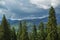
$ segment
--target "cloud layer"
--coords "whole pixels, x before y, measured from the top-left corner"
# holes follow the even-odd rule
[[[51,6],[56,7],[60,5],[60,0],[30,0],[31,3],[37,5],[37,7],[41,8],[46,9],[50,8]]]
[[[33,17],[35,16],[31,17],[33,16],[26,17],[19,19],[12,19],[11,17],[11,20],[24,20],[35,19],[42,19],[48,17],[48,15],[45,15],[41,17]]]
[[[48,10],[51,6],[51,4],[54,8],[59,7],[60,7],[60,2],[59,4],[60,0],[0,0],[0,18],[2,18],[2,15],[5,14],[7,18],[13,19],[17,19],[30,18],[34,18],[39,17],[37,18],[42,17],[44,16],[42,15],[48,15]],[[58,10],[57,8],[56,12]],[[60,12],[59,11],[59,13],[60,13]],[[33,16],[32,17],[32,15],[33,15]]]

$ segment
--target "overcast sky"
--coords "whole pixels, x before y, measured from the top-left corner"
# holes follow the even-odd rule
[[[56,10],[59,14],[60,13],[59,9],[60,11],[59,6],[60,8],[60,0],[0,0],[0,18],[2,18],[2,15],[5,14],[7,18],[12,19],[24,19],[28,18],[26,19],[33,18],[43,18],[48,16],[48,12],[50,7],[53,6]]]

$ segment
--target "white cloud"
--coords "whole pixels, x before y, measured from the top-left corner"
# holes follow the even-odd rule
[[[12,15],[16,13],[13,13],[9,10],[4,9],[0,9],[0,15],[1,19],[4,13],[5,14],[7,18],[11,18],[11,16],[14,16]],[[15,17],[16,17],[16,16],[15,15]]]
[[[5,5],[5,1],[0,1],[0,5]]]
[[[51,4],[53,7],[57,7],[60,3],[60,0],[30,0],[30,3],[37,5],[37,7],[41,8],[46,9],[50,8]]]
[[[60,5],[60,0],[51,0],[51,5],[55,7],[58,7],[56,6]]]
[[[29,12],[30,13],[30,12],[35,12],[37,10],[33,6],[32,4],[29,4],[29,2],[28,1],[23,2],[19,0],[19,1],[18,0],[2,0],[5,3],[5,5],[8,8],[11,9],[11,10],[14,9],[15,10],[16,9],[16,10],[21,10],[25,12]],[[24,1],[24,0],[23,1]],[[28,2],[28,3],[27,2]],[[31,6],[30,5],[31,5]],[[33,8],[32,8],[33,7]]]
[[[32,16],[26,17],[19,19],[13,18],[9,18],[12,20],[22,20],[33,19],[42,19],[48,17],[48,15],[43,15],[45,16],[38,17]]]
[[[47,9],[50,8],[51,4],[52,6],[57,7],[58,5],[60,5],[60,0],[2,0],[0,1],[1,9],[0,9],[0,16],[2,16],[3,14],[6,14],[6,16],[9,18],[10,17],[11,19],[15,19],[15,18],[21,20],[21,19],[19,19],[20,18],[20,16],[23,16],[23,19],[26,19],[26,18],[29,19],[32,18],[32,19],[35,19],[35,18],[44,18],[45,16],[42,17],[35,17],[34,15],[36,15],[36,14],[34,14],[32,15],[32,13],[37,13],[38,14],[38,13],[41,14],[41,13],[38,12],[42,12],[42,11],[45,11],[43,9]],[[29,15],[30,17],[26,17],[27,16]],[[39,8],[43,8],[43,9],[39,9]],[[27,13],[31,13],[27,15]],[[46,13],[41,15],[45,15]],[[3,4],[4,6],[2,6]],[[6,9],[4,9],[6,7]],[[25,13],[26,15],[24,15]],[[30,16],[31,14],[32,16]],[[26,12],[24,13],[24,12]],[[22,2],[23,1],[23,2]],[[9,9],[9,10],[8,9]],[[25,18],[24,18],[25,17]]]
[[[48,9],[50,7],[45,5],[39,5],[41,6],[37,6],[44,9]]]

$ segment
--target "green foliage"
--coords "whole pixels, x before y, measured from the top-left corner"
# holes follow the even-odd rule
[[[19,31],[20,35],[19,33],[20,40],[29,40],[27,28],[25,20],[22,24],[20,22],[20,33]]]
[[[11,40],[11,36],[10,35],[11,33],[10,26],[6,19],[5,15],[3,15],[1,26],[3,29],[3,34],[4,32],[2,39],[3,40]]]
[[[33,29],[32,38],[33,36],[32,40],[37,40],[37,32],[36,25],[33,25]]]
[[[14,27],[13,26],[12,32],[12,36],[11,40],[17,40],[17,37],[16,32]]]
[[[2,28],[0,24],[0,40],[2,40],[3,34],[4,34],[3,31],[3,26]]]
[[[39,31],[38,40],[45,40],[45,36],[44,27],[44,23],[42,21],[39,26]]]
[[[56,20],[55,11],[53,7],[51,7],[49,13],[48,24],[47,23],[48,32],[51,32],[53,30],[57,30],[57,24]]]
[[[48,32],[48,37],[47,37],[47,40],[58,40],[58,34],[57,34],[57,22],[56,22],[55,9],[53,7],[51,7],[49,12],[49,19],[48,19],[48,24],[47,24],[47,32]],[[48,38],[48,37],[50,37]],[[50,39],[49,38],[50,38]]]
[[[19,27],[17,37],[18,39],[16,40],[22,40],[21,36],[22,34],[22,22],[20,20]]]

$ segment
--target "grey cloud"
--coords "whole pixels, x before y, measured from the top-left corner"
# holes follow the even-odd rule
[[[7,18],[14,18],[15,19],[16,18],[16,19],[23,18],[31,15],[37,16],[38,17],[43,15],[47,15],[48,13],[47,11],[48,11],[48,9],[43,9],[43,8],[40,8],[40,7],[44,6],[45,8],[50,7],[50,3],[48,3],[48,0],[45,2],[40,4],[44,4],[40,6],[39,4],[41,3],[38,3],[36,4],[32,1],[34,4],[33,4],[30,2],[31,0],[1,0],[0,2],[2,3],[0,3],[0,11],[2,10],[2,12],[0,12],[0,15],[2,15],[5,14],[7,16]],[[39,7],[37,7],[37,4],[38,4]],[[37,0],[34,0],[37,1]],[[48,6],[46,7],[46,6]],[[1,1],[2,1],[2,2]],[[47,3],[48,3],[48,4]]]

